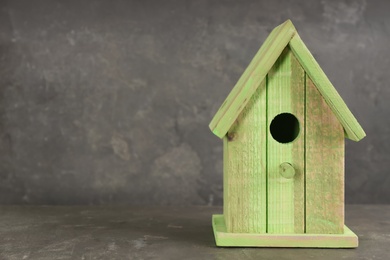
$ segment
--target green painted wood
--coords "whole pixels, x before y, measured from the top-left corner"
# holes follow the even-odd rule
[[[317,88],[344,128],[347,138],[356,141],[358,141],[365,137],[366,134],[351,112],[348,108],[339,94],[333,86],[328,78],[301,39],[298,34],[295,34],[289,44],[292,51],[299,61],[306,72],[310,77]]]
[[[228,148],[225,150],[224,171],[224,186],[225,190],[224,197],[226,209],[224,208],[226,224],[229,232],[266,233],[266,138],[265,134],[260,134],[266,132],[266,101],[265,80],[260,85],[260,86],[242,111],[224,139],[224,146]]]
[[[342,234],[344,226],[344,134],[342,126],[310,78],[306,74],[306,232],[316,234]]]
[[[293,36],[296,31],[291,21],[287,19],[287,21],[275,28],[268,37],[232,90],[215,115],[209,126],[213,133],[219,137],[223,138],[249,100],[266,76],[269,70]]]
[[[298,136],[293,142],[287,143],[280,143],[273,138],[271,131],[267,130],[267,157],[268,179],[268,224],[267,233],[274,233],[282,234],[295,233],[304,233],[304,227],[304,130],[305,126],[304,111],[305,102],[304,101],[304,71],[295,58],[289,48],[285,48],[281,55],[269,72],[267,84],[267,125],[270,126],[273,119],[277,116],[283,113],[290,113],[298,119],[300,131]],[[288,179],[280,175],[279,167],[284,163],[289,163],[294,167],[295,171],[294,178]],[[285,131],[284,126],[280,131]]]
[[[295,171],[294,167],[289,163],[285,162],[281,164],[280,164],[279,168],[279,172],[282,177],[288,179],[292,179],[295,175]]]
[[[358,238],[348,227],[344,226],[344,233],[340,234],[267,234],[233,233],[227,232],[223,216],[221,215],[213,215],[212,223],[216,245],[223,247],[297,247],[320,248],[356,248],[358,245]]]
[[[365,133],[297,34],[291,22],[288,21],[273,30],[215,116],[210,124],[211,130],[224,141],[224,216],[217,216],[213,224],[217,245],[224,246],[267,246],[300,247],[357,247],[357,236],[344,225],[344,137],[357,141],[364,137]],[[275,135],[271,127],[274,117],[284,113],[291,113],[298,119],[300,131],[294,141],[283,141],[276,136],[285,134],[287,128],[283,126],[275,128],[282,130]]]
[[[229,165],[228,145],[228,141],[227,136],[224,136],[223,139],[223,214],[226,222],[230,223],[229,221],[230,217],[229,202],[229,194],[228,196],[229,189],[228,185],[229,181],[229,173],[228,168],[229,170],[228,163]]]
[[[293,54],[291,54],[291,65],[292,69],[291,82],[291,87],[292,91],[291,94],[292,100],[297,103],[293,108],[299,121],[300,125],[300,136],[298,137],[304,140],[297,139],[293,144],[293,166],[295,170],[294,181],[294,233],[298,234],[300,233],[304,233],[305,229],[305,158],[305,153],[304,130],[306,126],[306,121],[304,117],[304,113],[305,107],[304,98],[301,94],[305,87],[304,78],[304,71],[299,62]]]
[[[268,37],[245,71],[236,84],[211,121],[209,126],[213,133],[221,138],[225,135],[259,85],[275,62],[286,45],[288,44],[304,69],[309,75],[344,128],[347,138],[356,141],[361,140],[365,135],[364,131],[344,102],[301,39],[291,21],[287,21],[275,28]]]

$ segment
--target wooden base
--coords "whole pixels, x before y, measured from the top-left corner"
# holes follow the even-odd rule
[[[244,233],[227,233],[223,215],[213,215],[212,222],[214,234],[217,246],[226,247],[297,247],[320,248],[356,248],[358,245],[358,237],[346,226],[344,226],[344,234],[266,234]]]

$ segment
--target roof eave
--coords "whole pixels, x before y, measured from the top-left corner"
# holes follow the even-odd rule
[[[327,103],[344,128],[345,137],[354,141],[358,141],[365,137],[366,134],[341,97],[330,81],[299,36],[291,21],[287,21],[275,28],[267,38],[236,84],[215,115],[209,125],[211,131],[220,138],[224,137],[255,91],[264,79],[273,65],[280,55],[284,48],[288,45]]]
[[[339,94],[330,81],[297,33],[296,33],[289,43],[290,48],[321,94],[343,127],[345,132],[345,137],[354,141],[358,141],[365,137],[366,135],[363,129],[349,109]]]
[[[219,137],[223,138],[229,129],[248,102],[255,91],[260,84],[262,82],[273,65],[296,32],[295,28],[290,20],[288,20],[277,27],[272,31],[263,44],[228,96],[215,115],[209,125],[212,132]]]

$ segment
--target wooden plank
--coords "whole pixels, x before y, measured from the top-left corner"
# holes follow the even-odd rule
[[[345,225],[343,234],[265,234],[231,233],[226,232],[226,228],[223,217],[220,215],[213,215],[212,225],[217,246],[226,247],[298,247],[321,248],[356,248],[358,245],[358,237]]]
[[[291,21],[287,19],[287,21],[275,28],[268,37],[232,90],[215,115],[209,126],[213,133],[221,138],[226,134],[253,94],[264,79],[278,57],[293,36],[296,31]]]
[[[266,97],[265,80],[260,85],[228,133],[226,138],[227,154],[225,169],[225,173],[226,179],[224,179],[225,199],[224,205],[227,206],[224,210],[226,224],[228,232],[265,233],[266,231],[266,138],[265,134],[266,130]]]
[[[229,165],[228,146],[228,140],[226,134],[223,139],[223,214],[226,222],[228,222],[230,218],[230,213],[228,199],[228,194],[229,190],[228,186],[229,180],[229,173],[228,168],[229,170],[228,163]]]
[[[297,33],[296,33],[289,43],[290,48],[314,83],[325,100],[343,126],[346,133],[346,137],[354,141],[358,141],[365,137],[366,134],[343,100],[319,65],[305,45]]]
[[[299,62],[291,52],[291,65],[292,69],[291,82],[291,91],[292,102],[296,102],[293,108],[293,114],[297,117],[300,124],[300,138],[303,140],[296,140],[293,145],[294,145],[292,150],[293,166],[295,170],[294,181],[294,233],[298,234],[300,233],[304,233],[305,229],[305,157],[305,144],[304,131],[306,122],[304,113],[305,107],[304,97],[305,87],[305,79],[304,77],[305,73]]]
[[[344,134],[342,126],[310,78],[306,74],[306,180],[306,232],[318,234],[342,234],[344,225]]]
[[[304,71],[292,54],[288,47],[286,48],[270,71],[268,76],[267,91],[267,125],[270,126],[274,118],[280,114],[285,113],[290,113],[298,119],[300,132],[294,141],[287,143],[280,143],[273,138],[273,133],[267,129],[267,156],[268,178],[268,233],[304,233],[304,140],[303,129],[305,128],[304,111],[305,102],[304,101]],[[295,177],[290,179],[282,177],[279,170],[280,165],[285,162],[289,163],[295,168]],[[285,131],[283,125],[280,130]]]

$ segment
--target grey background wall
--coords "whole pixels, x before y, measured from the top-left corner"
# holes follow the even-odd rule
[[[0,204],[107,204],[220,205],[222,201],[222,143],[208,130],[208,123],[272,28],[290,17],[302,37],[367,133],[367,137],[359,143],[346,141],[346,202],[351,203],[390,203],[390,141],[389,137],[390,83],[390,20],[389,16],[390,2],[385,0],[368,1],[360,0],[338,1],[153,1],[88,1],[21,1],[0,1]]]

